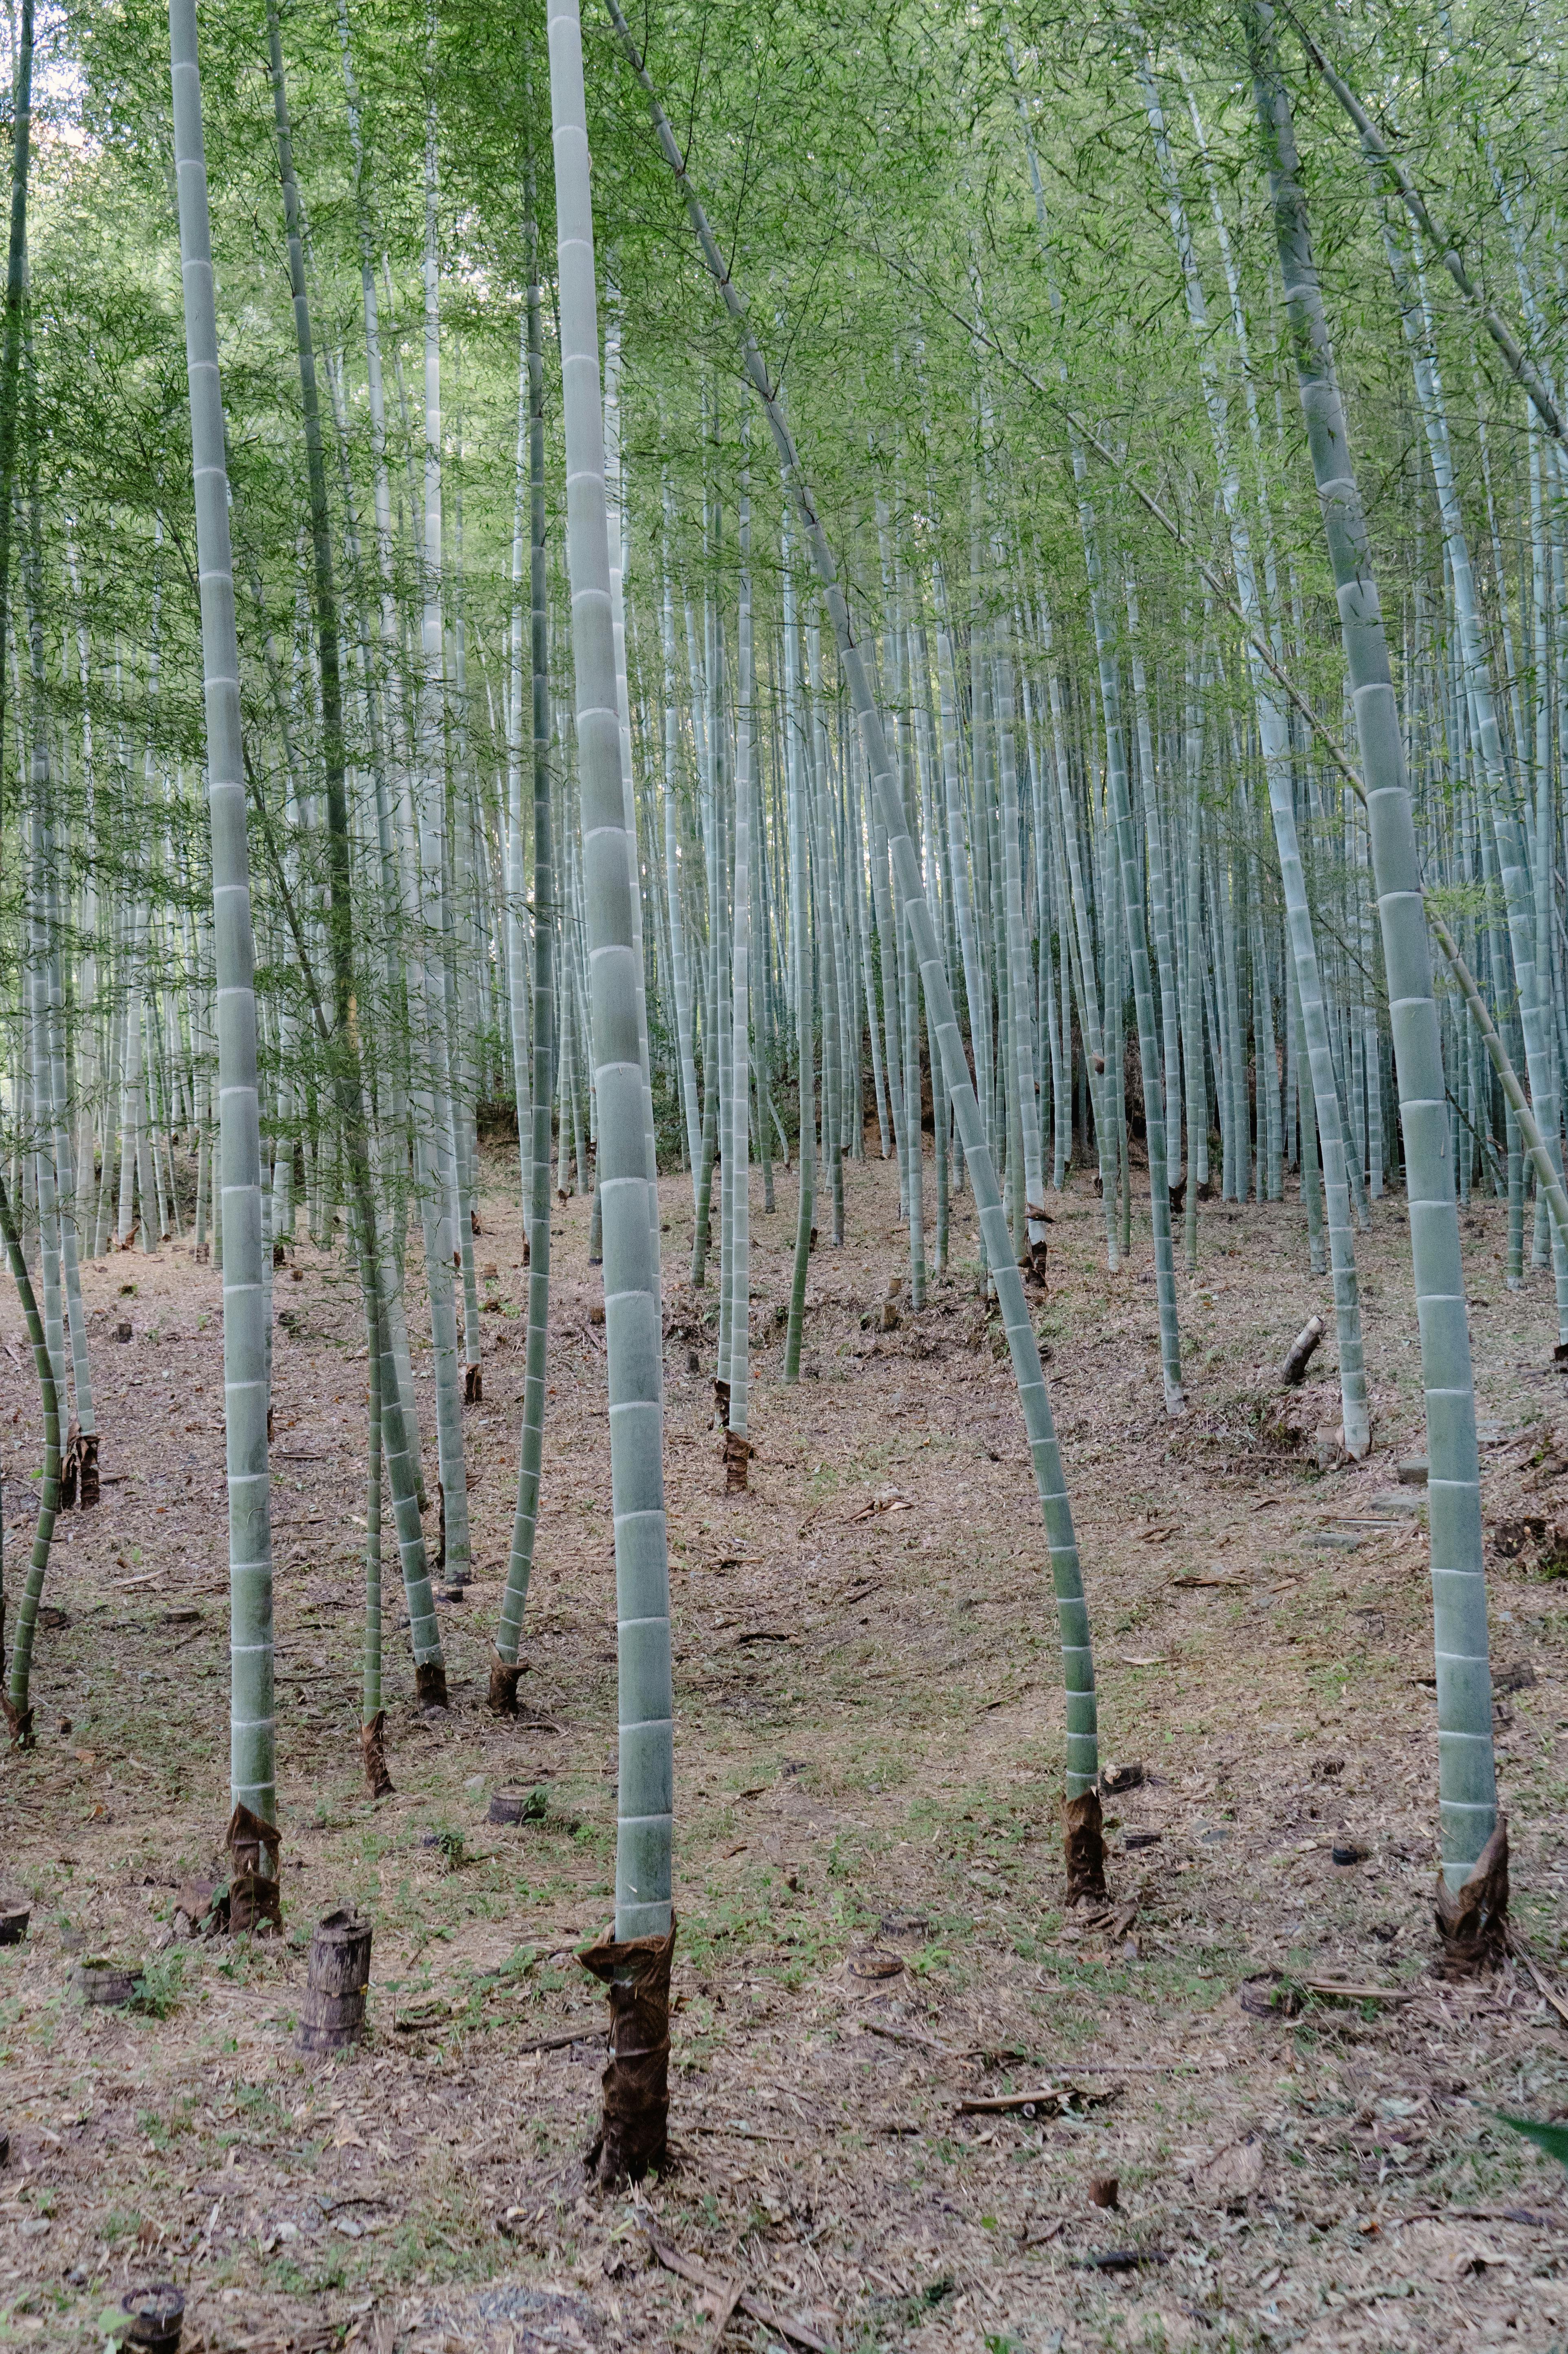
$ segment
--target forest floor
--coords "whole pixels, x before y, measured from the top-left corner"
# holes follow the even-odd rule
[[[1043,1331],[1096,1634],[1104,1758],[1144,1766],[1142,1786],[1107,1804],[1113,1911],[1096,1922],[1064,1914],[1059,1818],[1064,1703],[1044,1544],[1012,1382],[980,1300],[969,1197],[955,1204],[952,1274],[891,1332],[862,1326],[907,1261],[892,1165],[849,1166],[847,1245],[813,1257],[805,1380],[780,1383],[796,1182],[752,1214],[757,1456],[747,1497],[725,1498],[708,1374],[688,1371],[690,1184],[665,1180],[668,1481],[676,1647],[677,1941],[670,2177],[633,2197],[585,2192],[581,2155],[597,2111],[603,1998],[572,1959],[609,1917],[614,1840],[615,1647],[604,1357],[583,1202],[558,1210],[544,1508],[518,1725],[482,1707],[513,1507],[524,1291],[514,1158],[484,1156],[485,1399],[467,1414],[476,1577],[443,1615],[453,1709],[421,1717],[388,1579],[389,1799],[366,1799],[357,1751],[365,1360],[357,1288],[345,1263],[301,1246],[276,1278],[274,1490],[284,1938],[171,1941],[179,1883],[216,1862],[227,1804],[228,1684],[219,1276],[175,1246],[87,1267],[104,1500],[60,1522],[35,1670],[37,1750],[0,1761],[0,1893],[32,1899],[31,1934],[0,1954],[0,2345],[101,2349],[127,2285],[173,2276],[188,2289],[185,2354],[359,2347],[382,2354],[712,2349],[736,2287],[726,2343],[759,2349],[1433,2348],[1568,2345],[1568,2182],[1493,2113],[1568,2113],[1568,2029],[1520,1963],[1467,1987],[1434,1977],[1436,1736],[1424,1510],[1395,1465],[1423,1443],[1405,1213],[1389,1198],[1359,1244],[1375,1432],[1366,1464],[1331,1469],[1332,1378],[1297,1395],[1298,1438],[1266,1435],[1276,1366],[1328,1283],[1308,1279],[1299,1205],[1202,1207],[1200,1280],[1179,1279],[1190,1412],[1163,1415],[1147,1239],[1107,1275],[1101,1206],[1082,1177],[1054,1204]],[[1465,1216],[1489,1541],[1501,1780],[1512,1833],[1516,1923],[1553,1988],[1568,1958],[1563,1833],[1568,1596],[1539,1537],[1568,1496],[1568,1435],[1549,1277],[1504,1288],[1504,1209],[1489,1201]],[[375,1921],[369,2036],[352,2060],[306,2060],[293,2043],[311,1925],[342,1902]],[[22,1575],[41,1443],[30,1368],[9,1291],[0,1315],[7,1585]],[[72,1961],[102,1954],[146,1966],[143,2013],[82,2009]],[[485,1821],[490,1793],[514,1785],[546,1793],[543,1818],[508,1829]],[[963,2101],[1040,2089],[1033,2108],[964,2111]],[[1377,1989],[1360,2000],[1306,1990],[1324,1977]],[[1091,2204],[1091,2179],[1116,2177],[1119,2204]],[[1299,2008],[1268,2010],[1271,1970]]]

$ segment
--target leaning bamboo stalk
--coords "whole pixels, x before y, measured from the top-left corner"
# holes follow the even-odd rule
[[[1069,1802],[1069,1884],[1103,1884],[1096,1785],[1098,1759],[1092,1649],[1075,1536],[1039,1352],[945,972],[943,960],[861,651],[852,632],[842,587],[776,390],[746,316],[745,302],[734,284],[689,176],[679,147],[617,0],[607,0],[617,34],[648,101],[655,135],[676,180],[703,255],[740,338],[745,369],[768,418],[788,486],[821,583],[893,854],[962,1140],[1015,1373],[1047,1532],[1063,1649],[1067,1723],[1066,1785]]]
[[[537,230],[530,160],[525,231],[528,279],[525,329],[530,561],[530,596],[534,847],[531,1194],[527,1206],[528,1290],[524,1406],[514,1528],[491,1676],[490,1704],[498,1713],[515,1713],[522,1625],[534,1560],[541,1483],[546,1388],[550,1263],[550,1127],[556,1038],[555,936],[557,910],[551,799],[547,548],[546,536],[545,387]]]

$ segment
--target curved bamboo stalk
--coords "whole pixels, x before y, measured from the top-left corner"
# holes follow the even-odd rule
[[[730,277],[655,90],[617,0],[606,0],[618,37],[646,97],[659,145],[676,179],[702,253],[741,341],[745,369],[769,422],[786,481],[827,602],[909,921],[968,1165],[988,1258],[997,1288],[1043,1508],[1058,1610],[1066,1695],[1066,1787],[1070,1802],[1094,1793],[1098,1769],[1096,1695],[1088,1617],[1070,1506],[1038,1349],[947,980],[944,963],[863,660],[851,629],[843,591],[783,409],[747,319],[744,301]]]

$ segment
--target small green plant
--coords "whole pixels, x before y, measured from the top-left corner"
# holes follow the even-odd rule
[[[169,2017],[176,2008],[184,1990],[185,1956],[176,1949],[149,1957],[139,1975],[132,2007],[142,2015],[160,2020]]]

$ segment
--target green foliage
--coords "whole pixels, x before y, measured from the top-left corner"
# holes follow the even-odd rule
[[[1541,2122],[1498,2111],[1498,2120],[1510,2130],[1521,2136],[1568,2168],[1568,2124]]]

